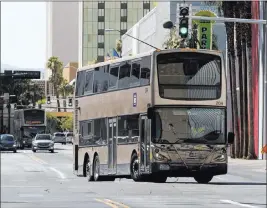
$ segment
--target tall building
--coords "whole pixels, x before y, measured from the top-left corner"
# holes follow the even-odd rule
[[[79,2],[59,2],[51,1],[47,3],[47,42],[46,57],[47,61],[51,56],[57,56],[62,61],[64,66],[70,62],[78,62],[78,47],[79,34],[78,29],[79,29],[78,25],[79,21]],[[51,71],[46,68],[45,77],[46,81],[51,75]]]
[[[108,53],[110,54],[113,48],[116,48],[116,40],[120,39],[122,35],[152,9],[155,7],[155,3],[151,1],[139,1],[127,0],[125,1],[100,1],[80,2],[80,13],[79,24],[80,39],[79,58],[79,66],[83,66],[88,64],[88,62],[96,60],[99,61],[104,61],[105,57]],[[121,34],[117,31],[105,31],[105,29],[111,29],[120,30]]]
[[[76,74],[78,67],[78,63],[76,62],[71,62],[69,63],[64,67],[63,72],[63,77],[66,81],[67,80],[68,83],[72,81],[72,80],[76,78]]]

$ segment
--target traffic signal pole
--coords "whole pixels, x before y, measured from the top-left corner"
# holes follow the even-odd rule
[[[265,139],[265,144],[266,146],[267,132],[266,126],[267,112],[267,75],[267,19],[267,2],[260,2],[260,19],[249,19],[233,18],[215,17],[193,16],[189,16],[190,19],[209,21],[224,22],[242,23],[251,24],[256,24],[260,25],[259,40],[259,54],[259,130],[258,134],[259,140],[259,147],[258,145],[259,152],[258,159],[263,159],[263,155],[260,153]]]

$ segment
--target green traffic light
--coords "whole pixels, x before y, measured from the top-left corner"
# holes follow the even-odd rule
[[[181,29],[180,27],[180,34],[184,35],[188,33],[188,29],[186,27],[182,27]]]

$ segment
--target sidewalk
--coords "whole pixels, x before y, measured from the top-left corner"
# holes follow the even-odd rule
[[[231,165],[236,166],[241,166],[245,168],[249,168],[251,170],[262,172],[266,172],[267,160],[253,160],[237,159],[233,159],[229,157],[228,158],[228,162],[231,167]]]

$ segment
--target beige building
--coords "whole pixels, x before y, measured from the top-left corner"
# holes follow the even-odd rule
[[[72,80],[76,78],[76,74],[78,67],[78,62],[71,62],[69,63],[64,67],[63,72],[63,78],[67,80],[68,83],[72,81]]]

